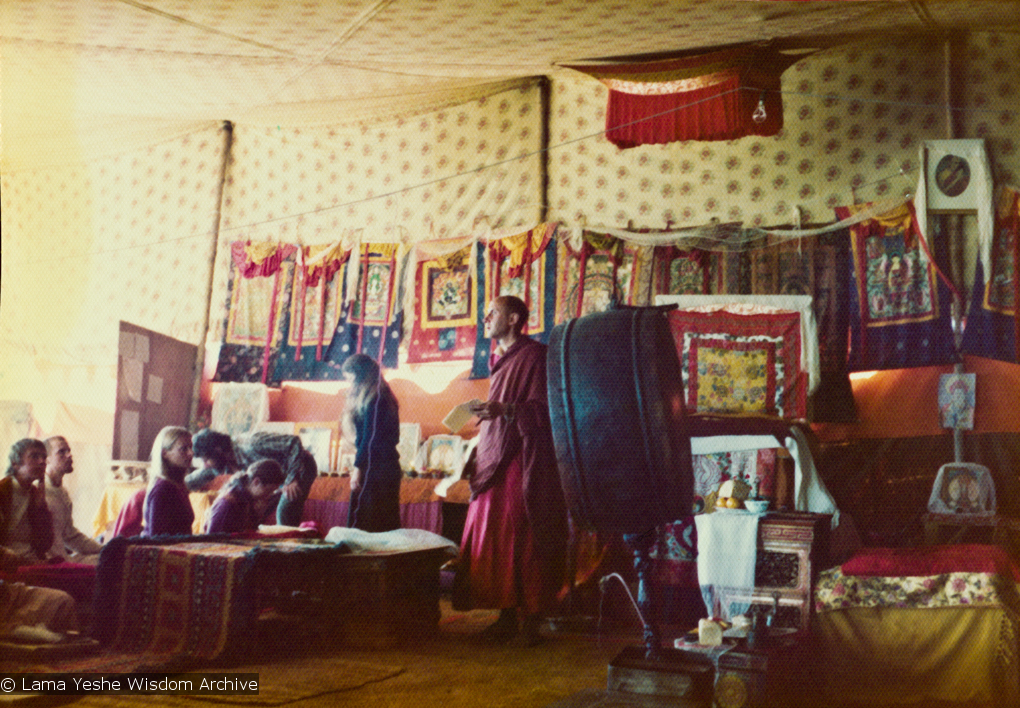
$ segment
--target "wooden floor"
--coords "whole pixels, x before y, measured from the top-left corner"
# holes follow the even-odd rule
[[[358,648],[358,637],[345,636],[343,628],[282,620],[265,622],[256,645],[233,661],[199,669],[204,672],[258,672],[262,693],[251,700],[229,696],[229,705],[343,706],[347,708],[654,708],[709,708],[705,702],[666,701],[649,695],[606,693],[609,665],[625,650],[643,647],[638,625],[616,620],[614,628],[602,628],[591,618],[571,618],[543,627],[543,642],[531,648],[518,638],[505,644],[488,643],[478,634],[497,617],[490,611],[455,612],[444,598],[439,630],[426,636],[408,636],[388,649]],[[155,705],[183,708],[209,708],[210,701],[184,697],[90,696],[59,700],[46,697],[28,697],[15,701],[0,695],[0,705],[45,706],[70,704],[91,708],[137,708]],[[821,699],[815,675],[805,667],[804,679],[795,700],[774,708],[828,708],[837,704]],[[866,708],[845,702],[846,708]],[[922,708],[935,708],[926,702]]]

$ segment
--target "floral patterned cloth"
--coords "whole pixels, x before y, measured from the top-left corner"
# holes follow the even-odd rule
[[[972,607],[1010,607],[1020,610],[1020,596],[1014,583],[994,574],[986,573],[954,572],[928,576],[872,577],[844,575],[839,566],[820,572],[814,592],[815,609],[819,612],[857,607],[873,607],[926,608],[967,606]]]

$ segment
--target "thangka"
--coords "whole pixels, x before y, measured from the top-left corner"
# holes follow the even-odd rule
[[[355,292],[346,294],[346,306],[329,351],[330,359],[340,365],[353,353],[364,353],[376,359],[384,368],[395,368],[398,363],[398,353],[403,317],[399,294],[400,272],[403,260],[400,245],[392,243],[363,244],[356,255],[351,255],[346,268],[356,268],[358,274]]]
[[[301,247],[298,252],[291,291],[290,305],[284,329],[284,338],[272,377],[274,381],[295,380],[340,380],[342,376],[340,369],[343,359],[334,355],[331,346],[341,317],[344,292],[344,266],[350,254],[339,242],[333,244]]]
[[[525,332],[529,337],[545,343],[552,329],[555,304],[557,261],[555,234],[557,229],[557,223],[543,223],[528,231],[489,242],[488,247],[478,252],[478,296],[476,300],[476,338],[471,378],[487,378],[489,374],[489,357],[492,342],[484,335],[483,321],[488,304],[495,297],[501,295],[513,295],[523,300],[528,305],[530,317]]]
[[[286,308],[289,301],[296,246],[271,243],[254,243],[248,242],[234,242],[231,246],[231,264],[228,280],[229,299],[224,341],[221,346],[214,381],[273,383],[269,375],[274,369],[282,341]]]
[[[472,359],[476,345],[478,324],[476,302],[477,296],[476,279],[477,263],[472,262],[473,247],[469,245],[455,253],[438,258],[419,262],[416,267],[415,284],[416,293],[412,327],[407,356],[408,363],[420,363]]]
[[[667,313],[670,328],[677,346],[683,382],[685,409],[690,413],[732,413],[770,415],[788,418],[804,418],[806,414],[808,375],[802,366],[801,314],[797,312],[781,312],[746,315],[719,310],[708,312],[676,310]]]
[[[714,291],[712,287],[712,253],[701,249],[682,250],[674,246],[655,246],[653,261],[654,276],[653,281],[653,294],[708,294]]]
[[[1020,276],[1020,191],[1006,187],[1001,191],[996,208],[989,263],[984,263],[984,258],[977,260],[974,287],[962,343],[964,353],[1012,363],[1020,363]],[[986,264],[990,273],[985,276]]]
[[[948,303],[950,296],[948,286],[937,277],[936,266],[918,227],[912,203],[907,202],[889,212],[850,227],[852,254],[851,258],[853,285],[848,289],[850,312],[850,346],[848,371],[862,371],[940,365],[954,361],[955,351]],[[836,208],[837,219],[844,220],[871,204]]]
[[[616,305],[646,306],[650,300],[652,259],[652,248],[631,245],[613,236],[584,231],[580,248],[576,251],[564,240],[560,241],[559,270],[557,279],[556,322],[560,323],[595,312],[605,311]]]
[[[812,420],[831,422],[856,419],[856,412],[847,369],[849,315],[845,293],[849,284],[849,231],[841,230],[830,234],[777,243],[747,251],[751,291],[755,295],[810,295],[817,328],[819,350],[820,384],[813,398]]]

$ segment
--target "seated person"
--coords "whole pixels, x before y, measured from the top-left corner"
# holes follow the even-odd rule
[[[46,502],[53,519],[54,540],[49,552],[51,557],[79,563],[96,563],[102,547],[99,543],[76,528],[73,523],[73,511],[72,502],[63,482],[64,476],[74,471],[72,454],[68,442],[61,436],[54,436],[45,440],[47,455],[45,475],[47,484],[45,488]]]
[[[47,638],[47,633],[64,633],[78,630],[78,623],[75,600],[68,594],[60,590],[30,586],[20,583],[6,583],[0,579],[0,637],[17,637],[20,631],[28,628],[35,630],[34,634]],[[48,637],[50,641],[55,641],[58,637]]]
[[[262,459],[249,466],[246,472],[235,474],[221,491],[209,512],[206,522],[205,533],[236,533],[257,530],[259,525],[271,510],[275,511],[279,489],[284,481],[283,468],[274,460]],[[275,523],[275,517],[267,523]]]
[[[201,468],[188,475],[185,481],[191,491],[205,489],[220,474],[232,474],[261,459],[271,459],[276,461],[284,471],[285,477],[276,511],[278,524],[297,527],[301,522],[304,503],[318,474],[318,467],[312,454],[305,450],[299,436],[261,431],[243,434],[234,437],[209,429],[203,429],[194,436],[194,456],[202,461]]]
[[[194,513],[184,479],[191,469],[192,455],[192,441],[190,433],[186,429],[174,426],[167,426],[162,429],[154,441],[151,454],[150,481],[143,505],[143,536],[176,535],[191,535],[194,518]]]
[[[46,447],[40,440],[26,438],[14,443],[9,454],[9,466],[5,477],[0,480],[0,567],[0,571],[12,572],[22,565],[33,565],[47,562],[49,550],[53,544],[53,520],[46,503],[43,481],[46,467]]]

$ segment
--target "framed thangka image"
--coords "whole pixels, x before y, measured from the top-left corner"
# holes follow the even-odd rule
[[[423,304],[421,326],[425,328],[443,328],[464,326],[474,324],[474,290],[472,282],[470,264],[466,260],[458,265],[446,265],[433,260],[423,265],[422,289],[421,296]]]
[[[268,328],[273,327],[271,346],[278,346],[286,298],[281,293],[284,284],[288,284],[293,276],[294,263],[288,260],[281,263],[278,273],[267,277],[244,278],[237,264],[232,264],[230,283],[231,289],[225,341],[229,344],[252,345],[265,345],[270,333]]]
[[[942,427],[952,429],[962,429],[971,430],[974,426],[974,418],[976,373],[964,373],[962,374],[943,374],[940,378],[938,393],[938,402]]]
[[[427,444],[428,453],[427,458],[427,465],[430,470],[439,470],[447,474],[460,474],[463,464],[464,439],[459,436],[453,435],[433,435],[428,439]]]
[[[396,244],[373,244],[365,246],[359,258],[361,271],[356,298],[352,306],[350,320],[368,326],[388,326],[392,309],[396,279]]]

